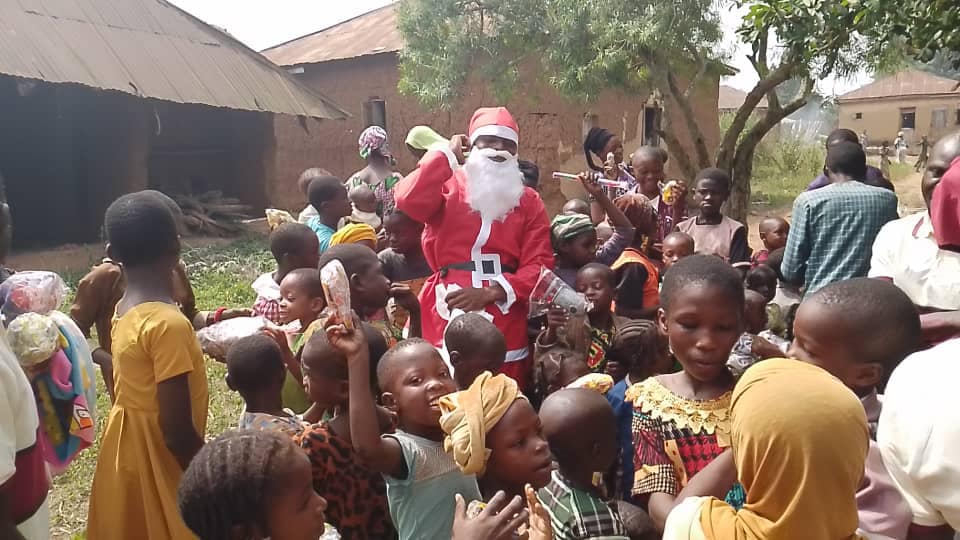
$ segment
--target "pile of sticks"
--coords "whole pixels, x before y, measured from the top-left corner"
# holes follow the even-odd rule
[[[251,208],[240,203],[239,199],[226,197],[219,191],[211,191],[198,195],[173,195],[173,198],[182,209],[185,224],[190,233],[222,237],[238,235],[245,231],[242,221],[249,218],[248,214]]]

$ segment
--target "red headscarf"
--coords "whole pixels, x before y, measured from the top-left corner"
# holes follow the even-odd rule
[[[960,157],[956,157],[952,162],[950,166],[934,189],[930,205],[930,214],[935,238],[940,248],[953,251],[960,252]]]

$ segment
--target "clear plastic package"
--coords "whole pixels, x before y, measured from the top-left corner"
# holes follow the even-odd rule
[[[570,316],[578,316],[586,314],[593,307],[591,302],[564,282],[546,267],[542,267],[539,278],[530,296],[528,317],[533,318],[545,315],[552,306],[563,308]]]
[[[350,298],[349,280],[344,268],[339,260],[333,260],[320,269],[320,276],[326,299],[329,318],[332,324],[343,324],[348,330],[352,330],[353,326]]]
[[[269,208],[265,210],[265,215],[267,220],[268,228],[271,232],[275,230],[284,223],[297,223],[297,220],[288,211],[277,209]]]
[[[9,345],[23,367],[33,367],[50,359],[54,353],[62,348],[60,333],[57,323],[49,316],[29,312],[20,315],[12,321],[9,325],[7,334]]]
[[[56,273],[45,271],[25,271],[11,275],[0,287],[0,299],[2,299],[2,312],[7,323],[21,314],[29,312],[44,314],[57,309],[63,302],[68,290],[62,278]]]
[[[196,335],[204,353],[218,360],[225,360],[227,351],[237,341],[242,338],[261,333],[270,326],[269,321],[262,317],[243,317],[226,320],[209,326],[198,331]]]

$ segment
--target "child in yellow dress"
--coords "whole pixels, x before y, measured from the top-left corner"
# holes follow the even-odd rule
[[[175,217],[163,203],[143,192],[121,196],[107,210],[105,220],[109,256],[123,265],[127,287],[117,306],[112,331],[116,397],[103,436],[92,488],[86,535],[91,540],[118,538],[161,539],[194,539],[181,517],[177,505],[177,488],[186,466],[203,445],[208,401],[208,391],[202,353],[191,323],[177,307],[171,277],[179,259],[180,246]]]

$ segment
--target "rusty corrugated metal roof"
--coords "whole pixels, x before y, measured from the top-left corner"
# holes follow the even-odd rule
[[[844,102],[901,97],[960,96],[959,81],[938,76],[917,70],[904,70],[894,75],[882,78],[857,89],[842,95],[838,98],[838,102]]]
[[[55,83],[75,83],[98,89],[121,91],[139,96],[181,103],[191,103],[242,110],[271,112],[322,118],[342,118],[350,115],[328,98],[296,81],[284,71],[224,32],[216,29],[163,0],[0,0],[0,74]]]
[[[263,50],[262,54],[278,65],[289,66],[317,63],[399,51],[403,48],[404,43],[397,25],[396,4],[390,4],[381,8],[374,10],[308,35]]]
[[[718,97],[718,109],[722,111],[736,111],[742,106],[748,94],[744,91],[725,85],[720,85]],[[766,109],[768,105],[767,99],[764,95],[756,106],[757,109]]]

